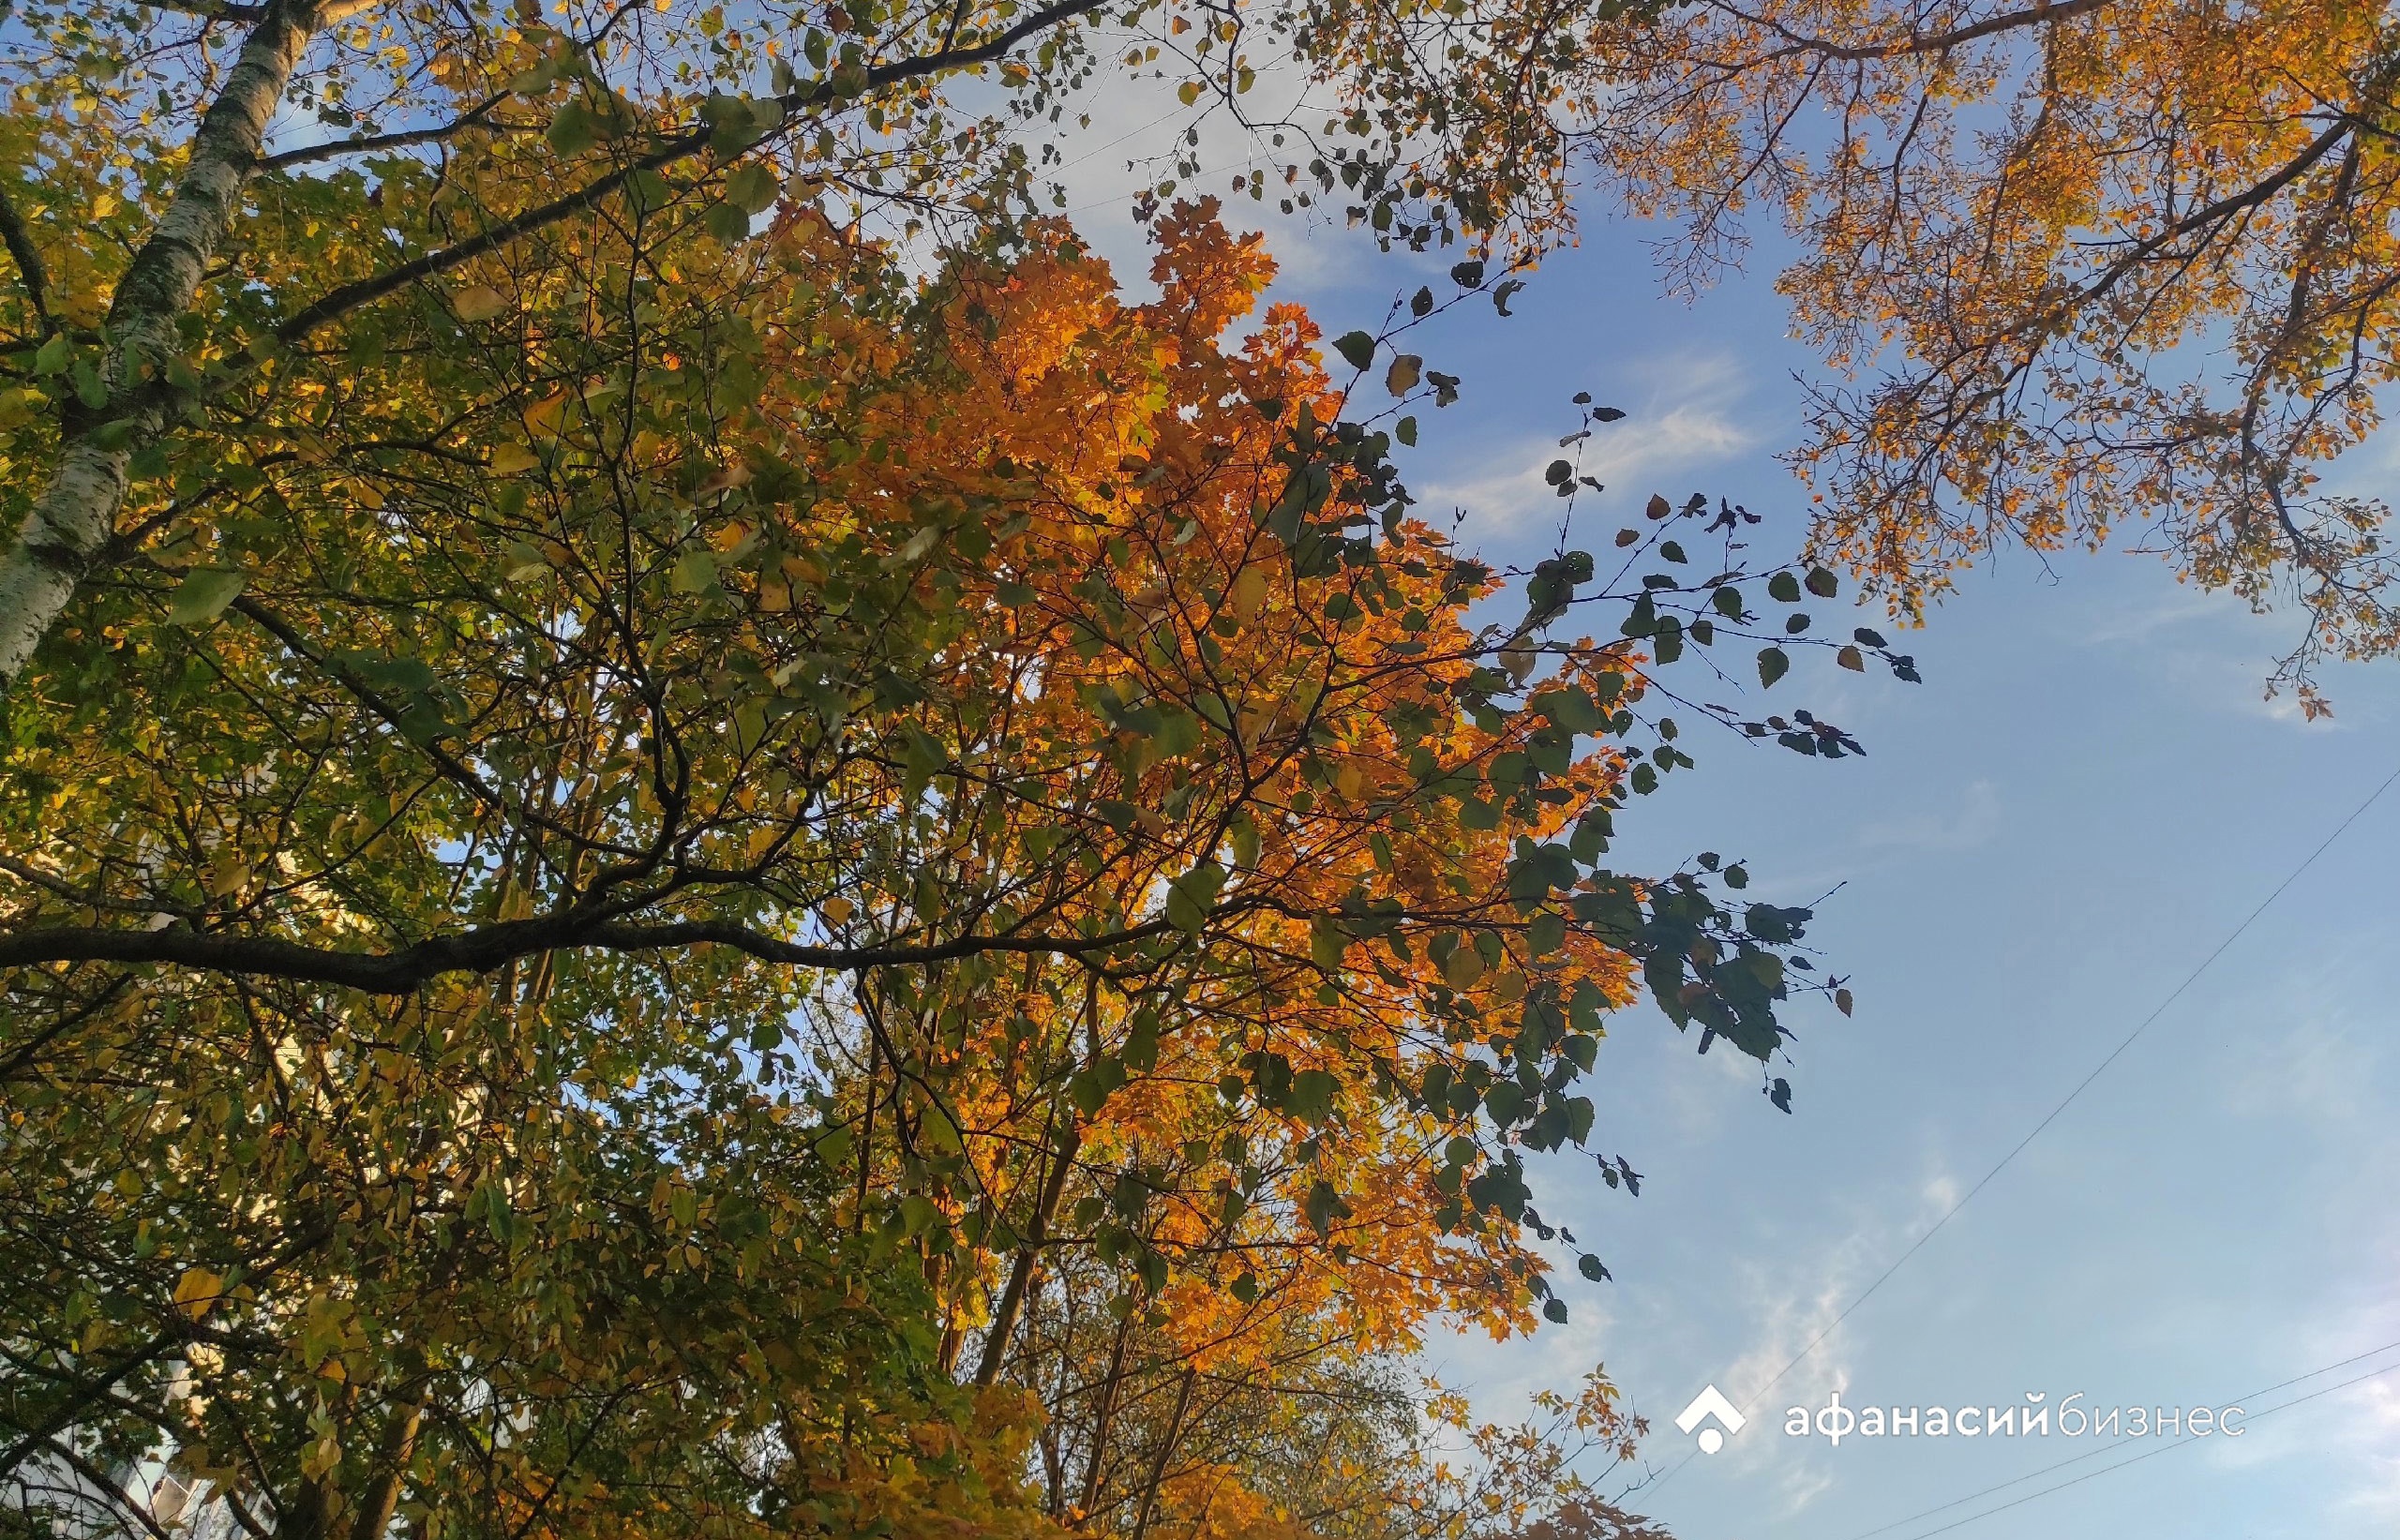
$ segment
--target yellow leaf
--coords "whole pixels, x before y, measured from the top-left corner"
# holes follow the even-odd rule
[[[176,1284],[172,1296],[173,1305],[189,1320],[198,1322],[220,1296],[223,1283],[222,1277],[196,1265],[186,1269]]]
[[[1262,566],[1252,565],[1244,569],[1233,581],[1228,600],[1237,618],[1246,621],[1257,613],[1265,602],[1268,592],[1267,574]]]
[[[556,433],[572,393],[562,391],[530,408],[524,412],[524,421],[529,428],[538,433],[549,434]]]
[[[488,461],[490,470],[497,474],[506,475],[515,474],[532,468],[538,462],[537,457],[527,445],[511,441],[499,444],[490,451]]]
[[[454,298],[454,309],[460,319],[472,322],[492,319],[509,309],[509,302],[497,291],[488,286],[477,285],[460,291]]]

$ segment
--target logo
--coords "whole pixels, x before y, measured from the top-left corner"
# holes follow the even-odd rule
[[[1725,1433],[1739,1433],[1747,1421],[1741,1412],[1713,1383],[1706,1386],[1675,1419],[1678,1429],[1688,1434],[1712,1417],[1724,1426],[1724,1433],[1714,1427],[1700,1429],[1697,1442],[1702,1452],[1713,1455],[1723,1448]]]

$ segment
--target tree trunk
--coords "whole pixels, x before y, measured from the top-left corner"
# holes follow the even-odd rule
[[[0,689],[15,680],[114,536],[135,452],[159,437],[181,403],[162,371],[182,349],[178,323],[241,207],[243,188],[257,165],[264,133],[303,50],[324,16],[315,0],[271,0],[193,137],[189,163],[171,203],[116,286],[107,321],[108,344],[99,369],[108,398],[96,410],[70,403],[63,427],[58,465],[27,516],[15,544],[0,557]]]
[[[1196,1366],[1187,1366],[1165,1433],[1159,1445],[1139,1504],[1131,1540],[1144,1540],[1172,1453],[1179,1438],[1196,1380]]]
[[[1091,1523],[1104,1479],[1104,1454],[1118,1388],[1122,1376],[1132,1314],[1130,1309],[1118,1325],[1107,1373],[1098,1394],[1082,1499],[1074,1527],[1082,1528]]]
[[[1041,1250],[1047,1237],[1048,1224],[1057,1208],[1080,1145],[1080,1127],[1072,1112],[1067,1112],[1067,1127],[1053,1155],[1055,1163],[1045,1178],[985,1339],[973,1383],[987,1387],[997,1379]]]
[[[428,1390],[423,1382],[390,1411],[377,1455],[374,1477],[360,1500],[352,1531],[352,1540],[382,1540],[391,1521],[405,1483]]]

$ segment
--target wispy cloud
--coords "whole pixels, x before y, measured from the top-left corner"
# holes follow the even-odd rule
[[[1937,1172],[1920,1182],[1912,1212],[1900,1219],[1868,1218],[1817,1250],[1813,1263],[1773,1271],[1754,1266],[1744,1282],[1748,1309],[1758,1323],[1749,1349],[1728,1368],[1719,1383],[1735,1398],[1757,1398],[1749,1412],[1763,1435],[1735,1443],[1748,1462],[1778,1460],[1778,1488],[1786,1518],[1797,1513],[1834,1486],[1833,1469],[1812,1443],[1794,1462],[1792,1444],[1778,1435],[1785,1407],[1822,1405],[1831,1394],[1848,1391],[1853,1380],[1847,1344],[1836,1323],[1859,1292],[1922,1227],[1956,1204],[1958,1185],[1949,1174]]]
[[[1755,449],[1761,435],[1741,421],[1737,410],[1749,378],[1732,356],[1716,355],[1660,360],[1639,372],[1673,382],[1630,411],[1627,419],[1598,430],[1583,454],[1582,469],[1619,495],[1661,489],[1669,477],[1727,461]],[[1554,439],[1524,435],[1503,442],[1461,473],[1422,485],[1417,494],[1422,509],[1435,516],[1454,508],[1464,510],[1470,533],[1504,535],[1540,527],[1556,518],[1559,501],[1541,471],[1558,453]]]

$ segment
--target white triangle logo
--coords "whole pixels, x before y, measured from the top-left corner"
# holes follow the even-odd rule
[[[1712,1417],[1723,1425],[1726,1432],[1738,1433],[1747,1423],[1744,1414],[1711,1383],[1675,1418],[1678,1429],[1688,1434]],[[1698,1437],[1699,1446],[1703,1453],[1715,1454],[1723,1447],[1725,1433],[1711,1426],[1702,1429]]]

